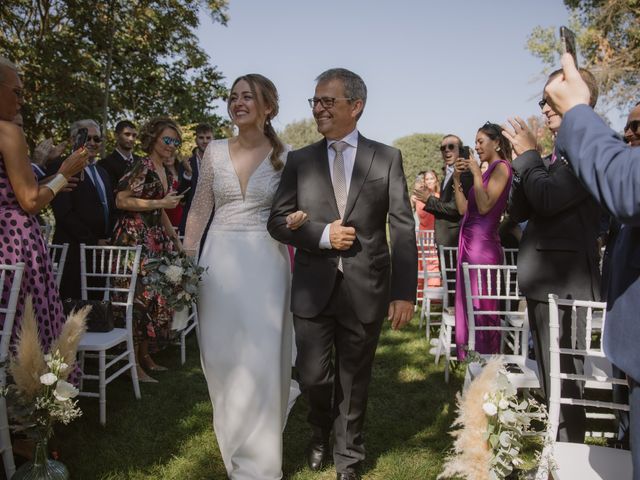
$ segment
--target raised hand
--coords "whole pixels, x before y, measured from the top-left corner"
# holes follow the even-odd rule
[[[537,145],[536,139],[534,135],[528,127],[525,121],[519,117],[515,117],[515,119],[509,118],[508,122],[512,128],[511,130],[507,125],[502,125],[502,135],[509,140],[516,155],[520,155],[525,152],[531,150],[535,150]]]
[[[566,53],[561,56],[561,62],[563,69],[563,75],[558,75],[549,81],[544,90],[546,99],[554,111],[562,115],[575,106],[581,104],[589,104],[590,98],[589,88],[582,78],[576,66],[572,54]]]
[[[331,223],[329,236],[331,245],[333,249],[344,251],[350,249],[354,242],[356,237],[355,228],[342,226],[342,220],[338,219]]]
[[[82,171],[87,166],[88,162],[89,154],[86,148],[82,147],[74,152],[65,159],[61,165],[57,173],[60,173],[64,175],[66,179],[68,179],[73,176]]]

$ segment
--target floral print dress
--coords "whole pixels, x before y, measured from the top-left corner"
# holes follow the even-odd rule
[[[147,260],[174,250],[174,244],[168,236],[162,223],[162,209],[140,212],[124,211],[117,223],[114,231],[113,244],[120,246],[133,246],[142,245],[141,262],[134,301],[133,320],[133,333],[136,343],[145,340],[149,340],[155,350],[170,339],[173,310],[167,304],[165,298],[151,291],[141,280],[146,275],[145,266]],[[121,179],[118,185],[118,191],[131,190],[134,198],[160,200],[169,192],[165,192],[153,161],[147,157],[136,162]],[[165,169],[167,175],[168,189],[173,192],[173,179],[169,171]]]

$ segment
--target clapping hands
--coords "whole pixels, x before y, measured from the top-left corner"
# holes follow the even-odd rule
[[[536,149],[537,144],[536,139],[524,120],[519,117],[515,117],[515,119],[509,118],[508,122],[512,128],[510,128],[506,125],[502,125],[503,129],[502,132],[503,136],[509,140],[513,148],[514,153],[518,156],[527,151]]]

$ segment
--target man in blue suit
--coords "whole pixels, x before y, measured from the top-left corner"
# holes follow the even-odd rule
[[[631,447],[635,480],[640,480],[640,349],[637,344],[640,337],[640,320],[637,315],[640,310],[640,149],[625,144],[588,105],[589,99],[589,90],[577,71],[571,55],[565,54],[562,59],[564,73],[549,82],[545,89],[546,98],[564,118],[556,142],[556,148],[564,153],[587,188],[598,201],[622,225],[610,252],[611,267],[607,291],[607,322],[605,326],[604,345],[608,358],[627,374],[629,382]]]

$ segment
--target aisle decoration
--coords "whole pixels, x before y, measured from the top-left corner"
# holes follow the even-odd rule
[[[191,306],[198,298],[198,285],[206,269],[197,265],[194,259],[182,252],[168,252],[161,256],[148,259],[144,264],[145,274],[142,278],[142,282],[152,293],[162,296],[166,301],[168,306],[174,310],[172,329],[181,330],[186,327],[188,316],[188,311]]]
[[[13,476],[13,480],[50,478],[55,479],[69,479],[69,473],[63,464],[48,458],[48,442],[53,433],[53,426],[57,422],[67,425],[82,414],[75,399],[79,390],[67,381],[75,363],[78,344],[86,330],[85,319],[91,307],[86,307],[69,315],[60,335],[52,344],[49,352],[45,354],[39,340],[38,327],[30,295],[26,300],[15,353],[10,360],[9,371],[14,382],[6,387],[3,393],[6,397],[10,415],[18,424],[13,430],[22,432],[28,437],[36,441],[34,459],[21,466]]]
[[[511,476],[515,470],[523,465],[521,454],[524,434],[536,431],[530,423],[534,420],[541,422],[542,428],[546,431],[547,416],[545,407],[531,398],[520,400],[517,396],[517,390],[509,381],[501,358],[493,358],[487,362],[482,371],[462,395],[457,394],[458,415],[452,426],[457,428],[450,433],[455,438],[452,452],[446,458],[443,471],[437,478],[464,478],[468,480],[502,480]],[[542,460],[538,451],[538,463]],[[545,448],[545,454],[549,454],[549,450]]]

